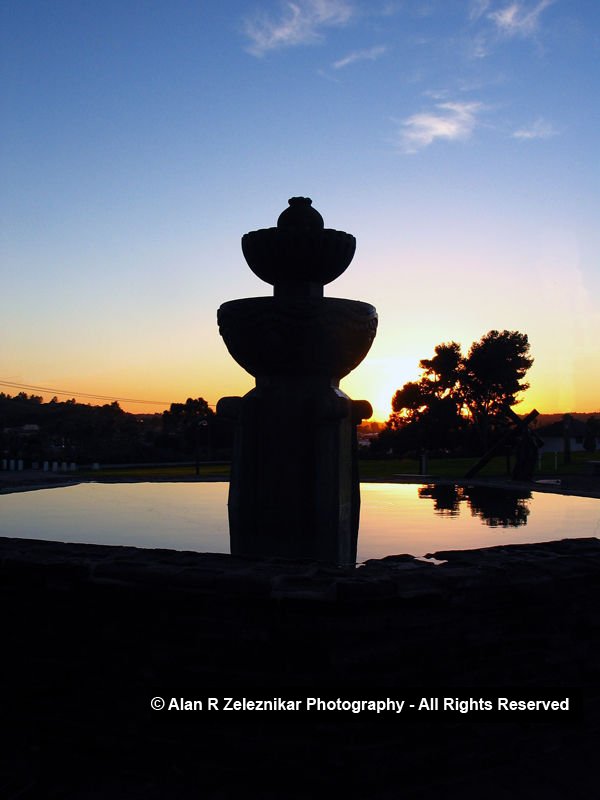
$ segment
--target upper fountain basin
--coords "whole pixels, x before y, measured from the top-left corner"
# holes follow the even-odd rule
[[[231,355],[245,370],[254,376],[281,375],[320,375],[339,380],[353,370],[366,357],[375,336],[377,327],[377,313],[373,306],[364,302],[335,298],[299,297],[293,298],[259,297],[231,301],[223,304],[218,311],[218,321],[220,332]]]
[[[272,285],[283,283],[305,281],[322,285],[329,283],[341,275],[351,262],[355,252],[356,242],[355,237],[350,234],[332,229],[306,229],[277,227],[257,230],[245,234],[242,238],[242,250],[246,260],[252,271],[262,280]]]

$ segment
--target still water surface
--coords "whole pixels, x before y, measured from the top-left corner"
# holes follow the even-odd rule
[[[361,485],[362,506],[358,551],[358,561],[406,552],[418,556],[444,549],[469,549],[501,544],[546,541],[563,538],[600,536],[600,500],[539,493],[508,492],[486,488],[368,483]],[[189,483],[81,484],[69,487],[44,489],[0,496],[0,536],[62,541],[228,553],[227,495],[229,483]]]

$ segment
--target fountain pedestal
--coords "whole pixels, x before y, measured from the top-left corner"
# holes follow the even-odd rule
[[[323,297],[323,286],[345,271],[354,254],[355,238],[343,232],[327,229],[307,198],[291,198],[289,208],[279,218],[277,227],[248,233],[242,239],[243,252],[253,272],[274,286],[274,296],[232,301],[222,305],[217,313],[220,331],[230,353],[239,364],[256,378],[256,387],[242,398],[222,398],[217,407],[218,414],[235,419],[236,429],[229,498],[229,516],[232,554],[316,559],[333,563],[355,563],[360,501],[357,459],[356,425],[373,412],[367,401],[353,401],[339,389],[339,381],[366,356],[376,333],[377,315],[373,306],[357,301]]]

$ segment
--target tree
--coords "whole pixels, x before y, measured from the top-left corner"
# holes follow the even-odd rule
[[[393,413],[388,421],[388,427],[395,429],[399,429],[404,423],[418,421],[423,411],[429,403],[431,396],[423,382],[423,380],[418,382],[407,382],[401,389],[397,390],[392,399],[392,405]]]
[[[163,412],[163,418],[165,427],[173,430],[184,430],[195,425],[200,421],[207,420],[213,413],[208,404],[202,397],[196,399],[188,398],[185,403],[171,403],[169,411]]]
[[[424,372],[424,376],[434,385],[430,388],[440,397],[451,394],[459,379],[461,367],[463,360],[460,343],[452,342],[438,345],[434,348],[435,356],[431,359],[424,359],[419,362],[420,367]]]
[[[419,363],[423,373],[419,381],[408,382],[396,392],[392,400],[393,413],[388,421],[388,428],[399,432],[399,438],[403,439],[406,449],[436,449],[449,450],[456,446],[463,423],[460,412],[462,404],[456,393],[462,359],[460,345],[454,342],[437,345],[433,359],[423,359]]]
[[[168,411],[163,412],[163,429],[165,433],[176,438],[183,452],[194,454],[198,472],[201,439],[204,439],[209,459],[211,455],[211,435],[210,426],[214,413],[205,400],[201,397],[196,399],[188,398],[185,404],[177,403],[172,403]]]
[[[460,379],[460,392],[462,400],[468,410],[477,430],[483,449],[487,449],[493,420],[505,422],[505,409],[514,405],[518,402],[516,395],[530,387],[523,379],[534,360],[529,355],[530,346],[527,335],[514,331],[503,331],[491,330],[477,342],[473,343],[467,356],[463,361]]]
[[[451,404],[434,403],[439,401],[449,398],[456,404],[458,412],[462,404],[457,397],[455,390],[459,377],[462,361],[462,357],[460,345],[454,342],[437,345],[434,350],[435,354],[432,359],[423,359],[418,363],[423,372],[419,381],[409,381],[400,389],[396,391],[392,400],[393,417],[391,427],[397,427],[408,421],[412,422],[421,420],[431,406],[436,405],[440,408],[447,407]]]
[[[514,331],[490,331],[472,345],[466,357],[462,355],[460,344],[453,341],[436,345],[432,359],[422,359],[419,363],[422,373],[419,380],[406,382],[394,395],[392,401],[393,412],[387,422],[387,429],[397,433],[397,439],[410,447],[450,450],[469,442],[469,429],[475,431],[481,446],[485,451],[494,427],[499,427],[505,422],[506,408],[518,403],[517,395],[529,387],[523,379],[533,360],[529,355],[529,343],[527,335]]]

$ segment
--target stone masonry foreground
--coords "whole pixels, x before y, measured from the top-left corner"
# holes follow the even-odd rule
[[[253,560],[223,555],[8,539],[0,539],[4,695],[2,699],[5,740],[0,763],[8,777],[6,797],[231,797],[241,769],[248,781],[245,797],[305,797],[302,780],[334,789],[342,780],[367,787],[374,797],[472,796],[469,788],[486,786],[486,797],[581,797],[593,790],[600,692],[600,541],[585,539],[434,554],[446,563],[437,566],[403,555],[370,562],[355,570],[278,559]],[[219,690],[274,697],[287,689],[360,693],[453,690],[463,687],[541,690],[550,687],[579,692],[583,705],[583,719],[570,724],[450,722],[395,724],[344,716],[300,724],[289,718],[221,717],[209,723],[187,718],[184,725],[150,711],[149,702],[156,689],[176,695]],[[280,786],[270,795],[266,787],[271,779]]]

